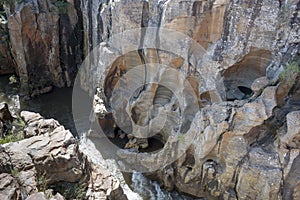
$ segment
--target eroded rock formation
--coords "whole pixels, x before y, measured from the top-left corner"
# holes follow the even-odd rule
[[[45,119],[37,113],[23,111],[21,114],[27,124],[25,132],[27,139],[1,146],[0,173],[1,173],[0,184],[1,189],[0,192],[1,199],[65,199],[58,192],[64,192],[63,190],[59,191],[52,187],[63,182],[65,184],[78,184],[79,186],[73,192],[78,194],[72,198],[99,199],[127,199],[123,192],[119,182],[113,175],[101,166],[94,165],[78,148],[77,142],[70,132],[53,119]],[[65,190],[69,189],[65,185]]]
[[[80,79],[83,88],[92,94],[97,86],[105,92],[105,98],[101,97],[105,103],[108,111],[112,110],[117,125],[126,133],[131,133],[138,138],[145,136],[145,125],[151,133],[161,129],[155,136],[164,143],[164,151],[156,154],[121,149],[118,153],[121,168],[141,166],[142,171],[158,170],[149,175],[171,190],[176,188],[180,191],[194,196],[212,199],[297,199],[297,189],[300,181],[298,174],[294,171],[299,153],[298,142],[299,132],[297,128],[299,104],[297,100],[299,96],[299,1],[284,1],[258,0],[257,1],[172,1],[116,2],[107,6],[94,1],[88,1],[85,5],[100,8],[92,11],[92,20],[84,14],[85,29],[87,33],[92,33],[91,27],[104,27],[95,34],[85,34],[85,39],[89,45],[94,47],[101,42],[99,48],[91,54]],[[176,140],[172,137],[178,128],[188,141],[191,135],[195,136],[186,152],[174,164],[164,165],[170,156],[181,151],[182,136]],[[283,71],[293,59],[297,61],[295,74],[282,79]],[[196,43],[183,42],[183,38],[177,37],[164,30],[168,28],[185,34]],[[178,71],[192,88],[181,90],[181,79],[175,76]],[[126,29],[141,28],[138,32],[133,31],[126,35]],[[190,97],[193,91],[196,101],[188,101],[186,96]],[[163,67],[163,64],[175,70],[175,73]],[[161,128],[155,119],[165,122]],[[125,147],[135,147],[132,140]],[[84,12],[88,13],[89,6],[83,6]],[[161,118],[165,113],[168,117],[165,121]],[[175,93],[172,89],[172,84],[177,86]],[[121,33],[118,37],[106,38]],[[197,45],[203,46],[197,50]],[[152,166],[159,166],[159,170]]]
[[[19,77],[21,84],[21,90],[24,94],[33,96],[50,91],[52,86],[60,87],[71,86],[81,61],[81,19],[80,12],[75,9],[79,7],[79,1],[69,1],[59,5],[54,1],[35,0],[29,1],[18,1],[12,0],[5,3],[0,3],[6,8],[7,24],[8,29],[4,29],[7,35],[1,47],[1,51],[7,63],[0,63],[5,67],[9,67],[6,70],[1,68],[1,74],[15,72]]]
[[[189,1],[169,0],[138,1],[134,0],[110,1],[93,0],[69,1],[68,12],[59,14],[52,1],[31,0],[20,4],[16,3],[8,11],[8,24],[13,59],[24,90],[32,83],[38,93],[46,91],[44,86],[69,86],[73,79],[77,64],[83,54],[87,58],[78,78],[78,84],[92,96],[97,88],[104,93],[95,98],[95,112],[100,118],[100,125],[105,126],[104,132],[115,137],[115,131],[119,132],[120,137],[128,139],[126,146],[132,150],[118,150],[117,155],[122,167],[140,166],[142,170],[153,172],[149,176],[157,180],[169,190],[175,189],[194,196],[212,199],[299,199],[299,115],[300,86],[299,79],[299,18],[300,2],[293,0],[246,0],[242,1],[216,0],[193,0]],[[52,120],[46,122],[36,114],[36,120],[25,129],[27,135],[47,141],[53,136],[57,137],[56,130],[65,134],[70,144],[71,151],[76,155],[76,145],[65,130],[60,130],[58,123]],[[164,152],[153,154],[141,152],[139,142],[143,139],[143,144],[149,144],[148,137],[157,139],[164,144]],[[57,150],[39,140],[32,144],[29,139],[22,142],[23,146],[14,145],[31,155],[21,156],[29,162],[37,156],[29,146],[45,145],[45,150]],[[43,165],[30,166],[31,174],[38,172]],[[103,195],[100,184],[93,198]],[[168,163],[174,154],[182,154],[176,161]],[[10,180],[9,187],[16,184],[14,178],[4,174]],[[67,151],[63,141],[58,141],[62,146],[62,152]],[[19,195],[19,190],[12,190],[9,195]],[[51,163],[51,158],[39,158],[38,162],[46,160]],[[2,169],[8,169],[12,164],[6,163]],[[297,62],[292,69],[288,67],[292,62]],[[14,151],[7,145],[4,151]],[[42,77],[51,82],[43,84]],[[84,170],[74,162],[76,169]],[[181,145],[188,141],[189,146]],[[58,173],[74,173],[64,171]]]

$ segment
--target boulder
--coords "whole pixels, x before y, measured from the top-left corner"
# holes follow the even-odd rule
[[[23,112],[21,114],[27,124],[25,131],[28,135],[29,130],[28,127],[33,127],[37,134],[33,134],[30,138],[25,139],[18,142],[10,143],[0,146],[0,165],[1,173],[14,173],[15,179],[8,179],[12,184],[16,178],[18,185],[14,184],[15,188],[11,187],[1,190],[0,195],[5,194],[10,195],[2,199],[14,199],[13,196],[22,187],[24,194],[28,195],[28,199],[63,199],[60,195],[56,195],[50,198],[42,192],[36,193],[46,186],[54,185],[60,182],[88,184],[88,191],[86,195],[87,199],[111,198],[120,199],[127,199],[122,190],[117,179],[109,172],[103,168],[94,166],[83,153],[79,151],[77,142],[71,133],[62,126],[55,120],[51,119],[45,119],[37,113]],[[10,177],[10,175],[1,175],[0,182],[6,180],[4,177]]]
[[[40,135],[45,133],[50,132],[54,130],[61,125],[56,120],[52,119],[43,119],[43,118],[40,114],[36,113],[32,113],[27,111],[22,111],[20,115],[22,115],[21,116],[27,124],[27,126],[24,130],[25,134],[25,137],[28,138],[34,136]]]

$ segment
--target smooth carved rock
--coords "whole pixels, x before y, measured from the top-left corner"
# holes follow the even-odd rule
[[[265,87],[268,86],[268,85],[270,82],[268,78],[266,77],[261,77],[257,79],[252,83],[251,88],[255,95],[258,95],[260,91],[261,93]]]
[[[265,136],[270,143],[249,145],[245,136],[250,130],[263,124],[274,115],[273,111],[282,105],[291,88],[280,85],[276,87],[267,87],[266,77],[272,81],[280,74],[279,66],[289,61],[298,52],[299,34],[299,27],[296,15],[298,6],[296,1],[283,2],[270,0],[252,1],[238,1],[232,2],[228,0],[206,1],[163,1],[117,1],[104,7],[100,0],[87,0],[80,3],[83,19],[84,56],[91,55],[91,65],[81,76],[82,85],[89,93],[98,85],[98,80],[109,101],[115,86],[122,76],[145,60],[153,70],[157,66],[153,63],[159,62],[179,71],[186,76],[200,72],[200,76],[190,81],[193,90],[202,94],[206,97],[208,92],[216,94],[206,98],[209,102],[194,113],[188,108],[182,112],[186,114],[187,126],[196,136],[188,151],[176,162],[164,169],[159,178],[169,188],[176,188],[180,191],[200,197],[232,199],[280,199],[280,193],[286,199],[297,199],[299,195],[299,160],[297,148],[299,148],[298,114],[290,113],[287,117],[287,132],[279,136],[281,144],[279,150],[272,146],[274,142],[271,135],[277,138],[276,131]],[[24,84],[31,80],[35,80],[36,69],[40,69],[48,74],[55,86],[68,85],[72,68],[67,68],[65,74],[59,65],[58,40],[58,19],[62,22],[69,20],[56,15],[50,15],[49,5],[42,0],[22,4],[14,10],[15,14],[9,16],[9,24],[12,40],[13,54],[18,66],[16,70]],[[50,145],[51,151],[57,157],[62,151],[66,160],[69,154],[65,152],[67,148],[61,148],[51,144],[51,138],[66,146],[57,133],[68,135],[67,131],[61,128],[53,121],[46,127],[40,119],[29,121],[28,135],[41,134],[34,139],[35,143],[27,143],[23,149],[31,148],[35,151],[45,153]],[[171,147],[177,145],[177,141],[170,141],[165,143],[169,150],[160,157],[126,151],[119,152],[120,157],[130,164],[147,158],[144,164],[146,168],[158,163],[163,163],[167,155],[174,154]],[[208,58],[203,59],[203,52],[199,52],[192,46],[169,34],[165,35],[173,41],[169,44],[164,44],[165,38],[160,32],[154,33],[148,28],[157,26],[179,31],[190,37],[208,51]],[[33,154],[33,158],[21,152],[14,152],[15,158],[10,161],[5,154],[1,162],[6,171],[12,165],[22,168],[33,169],[32,158],[43,164],[44,159],[51,163],[51,159]],[[147,100],[153,101],[156,89],[151,91],[138,106],[134,107],[136,120],[139,124],[147,124],[147,117],[158,111],[154,109],[153,113],[142,112],[150,107]],[[238,87],[240,86],[253,90],[255,96],[249,100],[217,105],[220,100],[218,93],[228,88],[227,100],[242,99],[247,97]],[[175,55],[151,49],[145,50],[143,56],[136,51],[126,52],[131,45],[138,47],[148,43],[168,46]],[[146,29],[129,36],[124,35],[126,44],[118,42],[119,37],[111,47],[106,38],[133,28],[140,28],[141,24]],[[172,99],[170,90],[159,89],[155,103],[165,105]],[[102,187],[97,183],[96,188],[90,189],[92,198],[104,197],[108,192],[97,190]],[[216,88],[211,88],[217,81],[213,77],[219,73],[225,75],[225,83]],[[166,128],[177,123],[176,119],[165,125],[163,139],[167,142],[170,131]],[[97,45],[102,41],[99,51],[105,55],[98,60],[97,52],[88,52]],[[144,74],[139,72],[132,85],[143,84]],[[167,81],[177,85],[175,76],[166,73]],[[76,26],[74,10],[69,13],[72,27]],[[76,148],[72,139],[66,138],[70,145],[71,156]],[[59,40],[64,41],[69,35],[63,29],[59,29],[63,37]],[[120,116],[125,124],[132,113]],[[30,52],[28,47],[31,42],[36,51]],[[66,45],[61,45],[62,51],[69,51]],[[94,180],[101,181],[100,175],[94,175]],[[284,190],[282,192],[279,185],[283,180]],[[116,101],[120,100],[122,96],[116,96]],[[158,38],[148,37],[159,34]],[[98,105],[97,110],[105,109]],[[46,146],[46,151],[39,150]],[[73,47],[71,53],[76,54]],[[41,12],[43,7],[46,13]],[[150,76],[151,81],[155,77]],[[37,13],[31,12],[35,9]],[[45,32],[49,32],[50,37]],[[61,60],[66,61],[65,57]]]
[[[236,134],[240,134],[242,135],[247,133],[251,130],[250,129],[256,126],[261,125],[264,121],[265,120],[272,116],[272,112],[273,108],[277,105],[276,96],[276,87],[267,87],[263,92],[261,96],[257,98],[254,102],[248,103],[247,103],[242,107],[237,110],[233,120],[234,131]]]
[[[118,81],[129,72],[135,66],[141,65],[144,58],[150,69],[147,77],[150,81],[155,79],[155,62],[159,62],[179,71],[188,77],[193,73],[203,77],[196,76],[188,80],[194,92],[208,102],[200,105],[200,109],[196,109],[196,114],[192,112],[188,108],[179,115],[167,113],[172,117],[184,117],[194,119],[186,132],[196,132],[189,150],[177,161],[153,175],[169,189],[176,188],[180,191],[199,197],[233,199],[259,198],[260,193],[263,198],[280,199],[280,183],[283,179],[277,150],[272,148],[271,153],[261,149],[250,146],[245,136],[252,129],[264,124],[266,120],[273,117],[275,109],[289,92],[291,88],[276,86],[269,86],[271,80],[278,74],[277,67],[281,63],[280,56],[273,56],[290,49],[294,56],[297,49],[293,41],[298,41],[299,26],[294,23],[293,27],[279,21],[281,11],[278,3],[270,0],[256,1],[231,2],[227,0],[220,1],[192,1],[180,2],[180,6],[174,1],[153,1],[138,3],[129,9],[128,5],[121,2],[114,5],[112,11],[106,8],[101,12],[93,10],[91,14],[93,20],[88,20],[88,3],[83,5],[85,18],[85,30],[90,33],[89,25],[96,27],[101,24],[113,33],[123,32],[127,27],[140,27],[140,21],[146,29],[137,34],[133,38],[141,38],[142,44],[155,43],[157,40],[147,26],[151,27],[160,22],[161,28],[169,28],[186,34],[207,50],[210,56],[205,62],[202,54],[177,38],[173,38],[170,47],[175,56],[167,52],[151,49],[146,49],[140,57],[136,51],[126,52],[130,45],[134,46],[137,43],[125,35],[132,44],[113,45],[105,40],[100,46],[99,51],[106,56],[99,61],[95,59],[105,69],[89,70],[97,73],[85,73],[81,75],[83,88],[90,90],[89,84],[86,80],[101,80],[97,83],[90,84],[99,86],[104,90],[108,101],[119,103],[116,119],[121,119],[122,124],[128,124],[131,116],[134,122],[140,125],[147,125],[150,117],[158,113],[155,106],[152,112],[148,112],[153,104],[166,106],[175,95],[167,89],[162,87],[150,87],[145,89],[132,104],[129,100],[121,103],[120,99],[130,97],[126,94],[122,96],[117,91],[114,99],[110,99]],[[130,165],[137,162],[147,169],[165,162],[167,155],[175,154],[172,147],[178,145],[167,140],[170,132],[167,128],[183,124],[173,119],[162,129],[164,144],[168,147],[165,154],[154,156],[134,151],[120,150],[118,154],[121,160]],[[289,172],[296,154],[286,149],[281,149],[285,161],[289,160],[284,170],[285,177]],[[140,71],[130,78],[126,79],[121,84],[125,84],[132,80],[132,88],[143,83],[144,73]],[[85,37],[88,42],[86,48],[97,45],[96,35],[87,33]],[[165,73],[163,77],[169,82],[178,86],[179,82],[173,74]],[[286,143],[297,135],[294,129],[288,128],[288,134],[282,137]],[[134,147],[135,139],[132,133],[127,147]],[[169,45],[162,43],[166,40],[161,33],[158,37],[163,47]],[[219,103],[222,99],[227,100],[246,99],[241,101]],[[291,16],[297,6],[294,1],[291,10],[287,12]],[[294,191],[298,188],[293,179],[290,189]],[[105,38],[109,32],[105,31],[96,33]],[[212,78],[217,73],[221,74],[220,81]],[[93,7],[98,1],[88,1]],[[125,19],[123,23],[118,20],[120,15]],[[121,113],[127,105],[128,113]],[[276,63],[269,65],[274,57]],[[215,84],[220,84],[215,88],[209,88]],[[287,29],[293,33],[290,38]],[[122,55],[113,48],[115,45]],[[223,97],[223,91],[227,95],[227,99]],[[141,13],[138,18],[134,17],[137,13]],[[176,110],[175,100],[172,109]],[[135,132],[126,126],[130,133]],[[279,42],[274,44],[275,38]],[[98,14],[102,20],[97,19]],[[107,22],[112,22],[111,27]],[[169,38],[173,36],[166,34]]]

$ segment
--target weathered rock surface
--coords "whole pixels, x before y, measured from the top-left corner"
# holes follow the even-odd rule
[[[84,184],[88,185],[87,191],[85,199],[127,199],[123,192],[117,179],[109,172],[105,169],[94,166],[88,160],[86,156],[79,151],[77,142],[70,132],[53,119],[46,120],[38,114],[24,111],[21,114],[27,124],[25,131],[27,138],[18,142],[10,143],[1,146],[1,157],[0,161],[1,171],[1,199],[20,199],[22,193],[22,198],[33,199],[63,199],[61,196],[52,194],[52,198],[42,192],[36,193],[44,189],[43,187],[54,185],[60,182],[64,182]],[[12,178],[8,173],[12,174]]]
[[[20,77],[23,89],[32,84],[37,91],[32,94],[49,90],[50,85],[61,87],[70,84],[82,48],[83,54],[88,57],[79,81],[82,87],[92,95],[96,87],[104,92],[104,96],[96,97],[94,108],[106,130],[113,136],[117,124],[122,125],[129,138],[128,148],[139,148],[137,138],[159,130],[158,138],[165,144],[166,150],[155,155],[136,151],[122,150],[117,153],[120,162],[130,167],[137,163],[144,169],[153,170],[153,165],[161,168],[151,175],[170,190],[175,188],[182,192],[196,196],[211,199],[299,199],[299,121],[300,81],[297,73],[278,83],[278,77],[284,70],[286,64],[294,59],[299,62],[299,1],[254,0],[234,1],[225,0],[181,1],[160,0],[146,1],[108,1],[96,0],[68,1],[76,5],[76,10],[68,6],[68,14],[58,14],[56,8],[49,1],[33,0],[18,4],[10,9],[8,23],[11,40],[12,54],[17,66],[16,71]],[[50,176],[54,173],[70,176],[73,172],[72,181],[77,181],[84,173],[85,168],[79,163],[85,160],[77,154],[77,147],[73,138],[54,120],[45,121],[38,115],[22,113],[28,125],[25,131],[28,139],[12,145],[6,145],[2,152],[1,165],[5,174],[10,167],[22,168],[21,181],[27,193],[36,193],[36,179],[29,179],[42,171],[47,170],[49,180],[58,181],[59,177]],[[99,174],[95,168],[89,180],[101,180],[103,176],[108,178],[104,185],[92,184],[88,185],[88,193],[93,200],[111,194],[105,186],[112,184],[115,189],[119,186],[107,173]],[[166,165],[172,155],[183,154],[176,162]],[[70,160],[73,161],[60,169],[48,169],[47,165],[56,167]],[[176,31],[185,34],[184,38],[172,34]],[[182,139],[173,137],[178,129]],[[187,148],[179,145],[186,141],[190,142]],[[155,83],[140,88],[146,81]],[[132,91],[124,90],[124,86],[137,89]],[[51,152],[51,156],[44,157],[36,152],[47,154]],[[134,72],[130,71],[137,66],[144,66]],[[129,33],[125,32],[135,28],[143,28]],[[83,36],[78,30],[82,23]],[[165,64],[171,69],[161,69]],[[105,121],[107,111],[110,120]],[[34,185],[31,189],[25,182]],[[165,120],[156,116],[167,116]],[[52,140],[62,146],[53,145]],[[15,155],[15,159],[10,159],[11,154]],[[90,51],[98,45],[99,49]],[[164,28],[172,31],[167,33]],[[179,147],[174,151],[173,146]],[[64,135],[64,139],[57,135]],[[115,112],[109,112],[113,108]]]
[[[21,199],[21,195],[19,187],[20,187],[17,180],[9,174],[5,173],[1,173],[0,176],[0,198],[4,200],[17,199]]]
[[[287,146],[289,148],[294,148],[299,149],[300,147],[300,111],[290,112],[286,117],[287,117],[287,131],[285,135],[284,135],[280,138],[281,142]]]
[[[9,40],[9,33],[6,20],[2,18],[1,20],[0,27],[0,56],[1,54],[0,61],[0,74],[2,75],[6,74],[10,74],[14,72],[14,68],[15,64],[11,54]]]
[[[50,194],[52,193],[48,194],[43,192],[40,192],[32,194],[25,199],[27,200],[64,200],[65,198],[58,193],[55,195]]]
[[[116,2],[105,5],[99,1],[87,1],[82,5],[85,36],[85,53],[99,44],[98,51],[93,52],[80,79],[83,88],[93,94],[93,89],[99,87],[105,94],[104,102],[108,109],[114,110],[113,117],[122,131],[134,135],[127,144],[126,148],[137,148],[135,137],[144,135],[147,127],[151,133],[160,128],[158,136],[165,144],[165,153],[149,154],[131,150],[118,150],[120,167],[140,165],[142,169],[148,171],[161,164],[161,169],[150,175],[170,190],[175,189],[191,195],[211,199],[297,199],[299,183],[298,173],[294,171],[299,153],[299,132],[298,128],[299,116],[299,75],[295,74],[278,84],[278,77],[286,64],[294,59],[299,60],[299,1],[275,1],[269,0],[243,1],[148,1],[133,3],[129,1]],[[194,137],[186,152],[173,164],[162,166],[171,156],[180,152],[179,141],[172,140],[176,129],[186,134],[194,132]],[[181,79],[170,70],[157,70],[157,63],[166,65],[180,73],[192,88],[181,89]],[[195,45],[165,32],[163,28],[184,33],[194,40]],[[136,88],[146,82],[154,82],[158,79],[163,87],[154,84]],[[144,28],[138,31],[127,35],[126,31],[134,28]],[[133,67],[148,64],[145,68],[132,72]],[[199,107],[191,100],[193,91]],[[161,118],[155,119],[164,114],[170,117],[165,121]],[[114,38],[106,38],[120,32],[124,33]],[[168,51],[161,51],[159,48],[168,46]],[[201,51],[197,51],[196,45],[202,45]],[[162,129],[157,121],[164,122]],[[95,26],[99,30],[92,35]],[[89,12],[90,7],[97,8]],[[98,58],[97,53],[104,55]],[[186,103],[183,107],[180,100]],[[174,93],[173,85],[177,86]]]
[[[77,12],[74,6],[77,2],[69,1],[63,5],[64,7],[58,9],[54,1],[33,0],[31,1],[13,1],[7,10],[8,24],[12,56],[15,63],[15,71],[18,75],[20,79],[22,92],[33,96],[42,93],[50,92],[52,86],[60,87],[71,86],[77,70],[77,66],[80,62],[80,46],[79,41],[81,41],[78,22],[80,17],[77,16]]]

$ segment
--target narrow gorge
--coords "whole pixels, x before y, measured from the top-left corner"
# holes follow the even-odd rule
[[[295,0],[0,0],[0,199],[122,199],[186,199],[237,199],[272,199],[295,200],[300,199],[300,47],[300,1]]]

